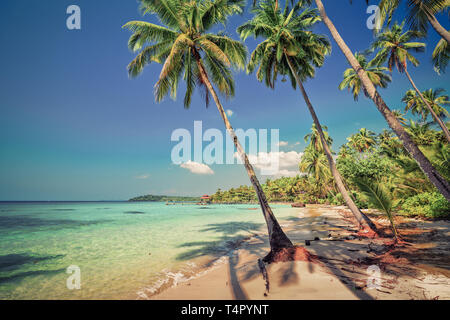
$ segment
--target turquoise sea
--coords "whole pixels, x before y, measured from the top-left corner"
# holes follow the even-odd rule
[[[43,202],[39,203],[0,203],[0,299],[134,299],[147,298],[165,286],[169,286],[193,276],[203,268],[207,260],[218,259],[229,251],[236,241],[255,233],[266,232],[262,215],[255,205],[212,205],[203,207],[196,205],[168,205],[164,203],[130,202]],[[68,290],[66,283],[68,277],[67,268],[72,265],[80,268],[81,289]],[[295,210],[283,205],[273,205],[273,209],[280,221],[295,215]]]

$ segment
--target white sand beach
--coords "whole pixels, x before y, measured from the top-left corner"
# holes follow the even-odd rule
[[[379,299],[450,299],[450,259],[448,255],[450,235],[450,223],[445,221],[425,221],[397,217],[398,228],[404,240],[407,244],[388,249],[389,238],[370,239],[357,237],[348,210],[343,207],[334,207],[318,206],[298,209],[297,217],[281,223],[295,244],[305,246],[309,252],[318,256],[319,262],[292,261],[271,264],[266,266],[269,280],[269,292],[265,288],[265,282],[258,266],[258,259],[263,257],[270,250],[264,231],[241,243],[237,248],[224,258],[224,262],[198,277],[167,289],[151,297],[151,299],[192,299],[196,300],[229,299],[245,300],[250,299],[360,299],[364,300]],[[367,270],[370,265],[379,266],[381,273],[379,285],[372,289],[368,281],[370,275]],[[383,231],[388,232],[388,221],[380,214],[370,214]],[[309,247],[305,245],[305,240],[311,240]]]

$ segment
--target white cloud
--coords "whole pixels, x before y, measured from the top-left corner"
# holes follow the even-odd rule
[[[226,112],[226,113],[230,118],[234,113],[231,109],[227,109]]]
[[[259,170],[262,175],[276,177],[286,176],[291,177],[301,174],[298,168],[299,163],[303,154],[293,151],[288,152],[268,152],[270,153],[262,152],[258,153],[258,155],[248,155],[250,163],[252,164],[255,169]],[[238,154],[236,152],[234,157],[239,158]],[[278,163],[278,168],[277,165],[277,161]]]
[[[137,179],[144,180],[149,178],[150,176],[150,174],[144,174],[134,177]]]
[[[288,142],[286,141],[280,141],[278,144],[279,147],[284,147],[288,146]]]
[[[191,161],[192,160],[190,160],[186,162],[181,164],[180,167],[188,170],[192,173],[196,174],[205,175],[210,175],[214,174],[214,172],[208,165]]]

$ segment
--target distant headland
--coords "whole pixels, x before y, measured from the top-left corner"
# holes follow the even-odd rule
[[[177,201],[198,201],[200,200],[200,196],[196,197],[180,196],[176,196],[156,195],[142,195],[144,196],[140,196],[129,199],[128,201],[133,202],[143,201],[154,202],[158,202]]]

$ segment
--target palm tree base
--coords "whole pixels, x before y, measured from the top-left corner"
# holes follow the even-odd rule
[[[375,233],[373,234],[378,235],[378,229],[374,222],[365,214],[362,211],[361,213],[362,217],[367,225],[368,226],[364,226],[360,227],[364,230],[361,231],[365,232],[365,230],[370,233]]]
[[[269,254],[265,257],[264,257],[262,261],[267,264],[280,262],[297,261],[318,262],[319,260],[317,256],[311,253],[303,247],[299,246],[290,246],[292,247],[277,249],[279,250],[271,250]]]
[[[365,226],[366,227],[361,227],[361,228],[356,234],[358,237],[371,239],[375,239],[380,237],[380,235],[375,226],[375,229]]]

